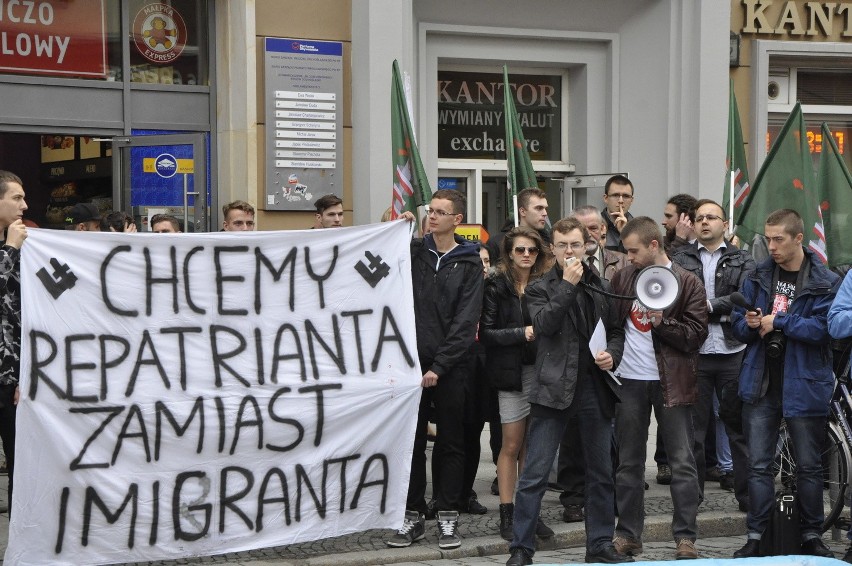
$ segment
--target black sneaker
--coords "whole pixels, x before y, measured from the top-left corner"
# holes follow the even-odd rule
[[[391,538],[386,541],[387,546],[392,547],[408,547],[415,541],[422,539],[425,535],[425,519],[419,512],[407,510],[405,514],[403,525]]]
[[[437,518],[439,534],[438,545],[440,549],[450,549],[459,547],[461,544],[461,540],[458,534],[458,523],[459,513],[456,511],[438,511]]]
[[[656,477],[656,483],[662,485],[670,485],[672,480],[672,474],[670,466],[666,464],[659,464],[658,467],[658,471]]]

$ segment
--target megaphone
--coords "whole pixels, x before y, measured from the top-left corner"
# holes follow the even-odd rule
[[[636,298],[641,304],[650,310],[664,310],[673,304],[677,299],[680,293],[680,286],[679,279],[670,268],[662,266],[652,265],[643,269],[637,277],[635,285]]]

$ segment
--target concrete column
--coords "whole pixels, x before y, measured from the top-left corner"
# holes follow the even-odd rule
[[[238,199],[246,200],[256,206],[258,190],[257,105],[257,63],[255,23],[255,0],[216,0],[217,65],[216,70],[217,98],[218,169],[220,204]],[[221,223],[221,208],[211,211],[212,228],[216,230]]]
[[[392,204],[391,113],[390,97],[393,59],[398,59],[401,69],[416,77],[413,65],[413,49],[415,44],[412,0],[360,0],[352,2],[352,168],[354,211],[353,223],[357,225],[378,222],[383,211]]]

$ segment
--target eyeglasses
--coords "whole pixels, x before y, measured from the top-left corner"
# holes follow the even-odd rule
[[[705,220],[705,219],[709,222],[715,221],[717,220],[721,220],[723,219],[719,216],[711,214],[708,214],[704,215],[700,215],[695,217],[695,222],[701,222]]]
[[[456,214],[452,212],[448,212],[436,209],[429,207],[425,207],[425,211],[428,216],[444,217],[454,215]]]
[[[539,251],[538,247],[533,247],[515,246],[514,249],[515,253],[522,255],[528,253],[531,255],[538,255]]]
[[[560,242],[553,245],[555,249],[561,251],[565,251],[569,246],[573,250],[577,251],[585,248],[585,244],[580,242],[567,243],[565,242]]]
[[[621,193],[615,193],[606,195],[605,194],[606,198],[612,198],[618,200],[623,200],[628,201],[634,199],[633,195]]]

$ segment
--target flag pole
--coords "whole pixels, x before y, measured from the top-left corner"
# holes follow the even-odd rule
[[[728,197],[729,207],[728,213],[729,219],[729,232],[733,235],[734,227],[735,189],[735,174],[736,168],[734,152],[734,126],[732,116],[734,100],[733,89],[733,81],[729,78],[729,108],[728,141],[729,146],[728,151],[731,161],[730,166],[729,199]]]

